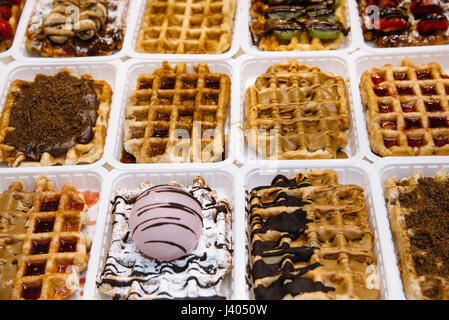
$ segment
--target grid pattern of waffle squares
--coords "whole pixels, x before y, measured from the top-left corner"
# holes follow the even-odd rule
[[[319,68],[305,65],[296,60],[289,60],[274,65],[268,68],[267,72],[258,77],[254,85],[247,89],[245,97],[245,133],[249,145],[265,158],[276,159],[317,159],[336,158],[338,151],[346,146],[348,142],[348,136],[345,132],[349,127],[349,105],[345,81],[341,76],[336,76],[331,73],[321,72]]]
[[[224,151],[225,136],[224,129],[227,116],[227,110],[230,99],[230,79],[226,74],[218,73],[211,73],[207,64],[202,62],[194,66],[194,73],[188,73],[186,63],[178,63],[173,69],[168,62],[163,62],[162,66],[152,74],[141,74],[138,78],[135,90],[126,109],[126,115],[124,137],[124,147],[127,152],[133,155],[138,163],[169,162],[213,162],[222,159]]]
[[[139,33],[136,48],[138,52],[151,53],[199,54],[212,53],[221,53],[228,50],[232,39],[233,19],[235,11],[235,0],[208,0],[204,1],[196,0],[148,0],[147,7]]]
[[[434,155],[449,155],[449,76],[443,73],[440,65],[433,62],[417,66],[408,58],[403,60],[401,66],[393,66],[389,64],[364,72],[361,77],[360,88],[363,106],[366,110],[366,122],[372,151],[380,156],[411,156]]]

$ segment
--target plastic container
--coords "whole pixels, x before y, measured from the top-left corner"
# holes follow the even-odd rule
[[[123,169],[136,168],[145,169],[158,167],[166,169],[191,167],[207,169],[213,169],[231,164],[234,160],[233,151],[231,144],[234,139],[231,133],[231,115],[238,109],[237,102],[233,94],[238,88],[235,79],[236,74],[235,67],[235,63],[233,60],[215,61],[207,61],[211,72],[217,72],[227,74],[231,80],[231,101],[228,107],[227,120],[225,124],[225,157],[223,161],[212,163],[184,163],[180,164],[174,163],[127,164],[120,162],[123,149],[123,138],[126,108],[129,103],[129,99],[133,92],[139,75],[143,73],[151,73],[162,66],[162,60],[146,60],[130,59],[124,65],[123,72],[121,76],[124,84],[118,100],[119,107],[115,109],[111,117],[111,121],[114,125],[111,134],[113,138],[112,144],[106,151],[107,162],[116,168]],[[193,66],[199,63],[202,60],[186,59],[182,59],[187,65],[187,69],[189,73],[193,72]],[[171,66],[175,66],[179,61],[167,60]]]
[[[415,65],[425,64],[432,62],[436,62],[441,65],[444,72],[449,73],[449,61],[446,53],[436,53],[432,52],[428,53],[419,52],[382,54],[368,53],[363,53],[359,52],[350,56],[349,67],[350,65],[351,84],[355,109],[355,116],[358,128],[361,149],[363,154],[372,161],[377,161],[382,158],[372,152],[370,145],[366,124],[365,113],[361,99],[359,85],[361,77],[364,71],[370,70],[375,67],[381,67],[386,64],[390,64],[394,66],[400,66],[403,59],[410,58]],[[424,161],[428,161],[430,157],[433,159],[439,159],[439,161],[447,161],[447,156],[411,156],[416,162]],[[393,162],[398,162],[410,157],[394,156],[396,157],[384,157],[389,159]]]
[[[34,81],[35,77],[38,73],[49,75],[55,75],[62,68],[68,68],[73,72],[79,76],[83,74],[91,74],[97,80],[103,80],[109,83],[113,92],[110,110],[107,133],[102,157],[92,164],[78,165],[67,165],[62,167],[67,169],[78,170],[82,168],[89,168],[99,166],[105,164],[105,156],[106,152],[110,147],[112,140],[112,128],[114,124],[111,120],[111,113],[119,106],[115,106],[118,102],[121,88],[119,78],[122,63],[120,61],[108,62],[71,62],[61,63],[57,61],[49,62],[51,61],[32,63],[27,63],[15,61],[6,66],[4,82],[0,80],[0,112],[4,108],[8,92],[12,81],[19,79],[27,81]],[[20,171],[24,168],[11,168],[5,163],[0,163],[0,170]],[[54,167],[36,167],[35,170],[46,170]]]
[[[55,61],[62,63],[77,61],[89,62],[92,61],[100,61],[111,60],[125,57],[129,49],[132,35],[132,31],[135,23],[133,18],[138,14],[138,5],[140,0],[129,0],[128,11],[126,21],[126,29],[124,32],[124,40],[122,45],[122,49],[114,52],[110,55],[100,56],[76,57],[61,58],[55,57],[43,57],[28,51],[26,47],[26,32],[30,18],[34,9],[35,5],[38,0],[27,0],[27,4],[22,15],[21,23],[17,31],[18,36],[15,40],[15,44],[12,51],[12,57],[18,60],[29,62],[36,62],[45,63]]]
[[[19,34],[18,30],[19,31],[22,24],[24,24],[26,19],[22,19],[24,16],[25,11],[28,9],[30,0],[28,0],[25,4],[23,9],[17,26],[12,45],[10,48],[2,52],[0,52],[0,60],[4,59],[5,58],[10,58],[14,49],[14,48],[18,41],[16,41],[20,38]]]
[[[353,33],[354,17],[351,6],[352,0],[346,0],[346,25],[351,27],[351,29],[347,36],[345,36],[338,49],[332,50],[295,51],[263,51],[257,46],[253,44],[250,29],[249,30],[251,20],[250,15],[250,0],[243,0],[241,5],[242,9],[241,15],[242,17],[239,29],[242,33],[240,40],[241,47],[244,52],[252,55],[269,57],[273,58],[282,57],[286,58],[312,54],[317,55],[328,56],[329,54],[350,53],[356,50]]]
[[[84,299],[89,300],[96,299],[110,299],[99,292],[93,279],[99,277],[104,268],[104,265],[109,249],[112,230],[112,205],[109,201],[113,199],[116,190],[120,188],[135,189],[140,183],[149,182],[155,185],[163,184],[173,180],[185,185],[190,185],[196,176],[202,176],[211,189],[216,190],[219,197],[225,197],[229,202],[233,216],[232,222],[233,232],[233,237],[232,241],[235,247],[237,241],[239,241],[239,234],[241,230],[237,222],[237,217],[241,214],[236,209],[236,198],[237,180],[238,172],[234,166],[229,166],[224,169],[210,170],[206,171],[190,169],[174,169],[170,170],[162,169],[138,170],[114,170],[109,173],[105,181],[105,189],[106,197],[104,200],[105,205],[102,209],[98,216],[97,225],[103,227],[98,229],[98,237],[95,238],[97,245],[91,252],[90,260],[93,266],[89,266],[84,293]],[[241,264],[240,254],[235,251],[233,259],[233,265],[232,270],[225,280],[226,286],[232,300],[238,298],[237,286],[244,280],[236,274],[236,266]]]
[[[147,6],[147,0],[140,0],[140,3],[136,6],[138,7],[135,15],[133,31],[131,35],[132,39],[129,49],[128,54],[130,57],[144,59],[150,59],[171,60],[175,59],[182,60],[187,59],[210,60],[222,60],[230,58],[236,54],[240,48],[239,39],[240,34],[238,32],[240,24],[242,1],[236,1],[236,6],[234,18],[234,23],[231,44],[229,50],[223,53],[211,54],[171,54],[149,53],[136,52],[136,46],[139,32]]]
[[[100,212],[104,211],[103,207],[108,204],[103,191],[104,187],[104,178],[107,171],[103,168],[72,170],[65,170],[62,166],[55,170],[47,170],[46,172],[38,171],[23,170],[20,172],[8,172],[4,171],[0,172],[0,192],[7,190],[10,184],[14,181],[22,181],[27,191],[31,191],[34,189],[35,181],[39,176],[44,175],[48,177],[52,182],[55,190],[59,190],[65,182],[70,182],[80,191],[90,191],[99,192],[99,199],[97,203],[88,209],[89,220],[88,224],[83,230],[92,240],[91,252],[96,252],[101,243],[96,239],[98,236],[98,229],[102,230],[102,225],[97,223],[97,218]],[[84,286],[96,280],[90,276],[88,271],[92,269],[92,263],[95,262],[91,257],[88,264],[87,271],[80,274],[80,280],[81,288],[71,296],[70,300],[77,300],[82,299],[85,291]]]
[[[254,164],[256,163],[272,167],[282,166],[287,164],[308,161],[307,163],[329,163],[329,161],[337,163],[353,162],[361,158],[356,121],[354,110],[354,103],[349,82],[349,69],[347,61],[348,56],[344,55],[329,55],[325,57],[310,54],[306,56],[296,57],[300,62],[312,66],[318,66],[324,72],[331,72],[344,78],[346,82],[349,105],[350,128],[347,132],[349,137],[348,145],[342,151],[346,153],[349,158],[345,159],[287,160],[267,160],[262,155],[257,154],[256,150],[248,146],[243,129],[245,122],[245,92],[251,86],[253,86],[258,76],[266,72],[267,69],[274,64],[294,58],[292,57],[254,57],[247,55],[243,55],[237,59],[238,69],[239,69],[236,81],[239,90],[234,92],[234,100],[239,101],[240,109],[232,114],[232,122],[234,126],[233,130],[236,141],[235,150],[236,159],[243,164]]]
[[[392,263],[394,259],[392,252],[389,248],[391,241],[387,236],[390,233],[388,221],[385,215],[379,215],[376,209],[376,201],[379,201],[379,187],[373,177],[377,176],[377,170],[372,166],[361,160],[358,164],[338,165],[318,165],[314,164],[284,165],[277,168],[259,168],[255,166],[243,166],[240,181],[240,190],[237,194],[237,211],[242,213],[237,217],[246,221],[236,221],[246,228],[245,235],[248,230],[248,223],[244,213],[246,204],[245,199],[245,191],[251,191],[254,187],[264,185],[269,185],[274,177],[278,174],[282,174],[288,177],[294,176],[297,172],[307,172],[310,170],[317,170],[332,169],[336,171],[341,184],[355,184],[363,188],[368,212],[370,225],[375,237],[374,244],[374,251],[377,261],[379,273],[380,299],[385,299],[387,300],[396,299],[400,296],[397,284],[398,274],[396,264]],[[247,294],[242,299],[253,299],[249,285],[251,281],[246,273],[250,256],[249,255],[250,249],[236,248],[236,252],[244,252],[244,264],[237,266],[240,268],[237,272],[246,274],[247,282],[241,282],[240,285],[246,287],[243,291]],[[243,244],[239,243],[239,245],[248,246],[247,236]]]
[[[378,176],[376,176],[377,184],[379,185],[380,189],[376,196],[375,205],[376,213],[378,217],[383,216],[388,222],[388,213],[385,200],[384,191],[384,184],[387,178],[391,178],[396,176],[397,179],[407,178],[415,172],[415,171],[420,170],[424,176],[433,177],[440,169],[444,168],[449,172],[449,163],[443,160],[431,157],[430,157],[422,161],[409,158],[395,163],[386,159],[382,159],[375,164],[378,171]],[[391,243],[391,249],[388,250],[393,253],[390,265],[390,273],[397,275],[394,277],[397,294],[397,299],[406,299],[402,283],[400,276],[400,272],[397,266],[398,261],[397,256],[397,250],[393,235],[388,223],[384,237],[384,242],[388,244]]]

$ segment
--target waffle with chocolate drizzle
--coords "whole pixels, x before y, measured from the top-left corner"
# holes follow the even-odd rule
[[[403,60],[400,66],[385,65],[381,67],[366,71],[362,75],[360,83],[360,90],[363,105],[366,111],[366,126],[368,130],[370,144],[372,151],[380,156],[406,156],[449,155],[449,76],[443,73],[441,66],[435,62],[419,65],[414,65],[410,58]]]
[[[337,173],[332,170],[316,171],[312,170],[307,173],[298,173],[290,179],[282,175],[276,176],[270,185],[256,187],[249,192],[247,200],[247,211],[249,222],[250,277],[252,281],[252,291],[256,299],[379,299],[379,288],[377,264],[373,245],[374,235],[369,224],[363,189],[355,184],[339,184]]]
[[[323,50],[339,49],[343,39],[349,33],[349,28],[345,28],[346,20],[346,9],[345,0],[251,0],[250,15],[250,29],[253,41],[263,51]]]

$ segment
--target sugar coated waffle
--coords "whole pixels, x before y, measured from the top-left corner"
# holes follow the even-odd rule
[[[63,68],[55,76],[45,76],[49,79],[68,74],[68,75],[77,79],[86,79],[94,93],[85,96],[86,101],[96,100],[98,104],[96,111],[96,120],[92,122],[91,131],[91,139],[81,143],[76,143],[65,152],[61,154],[52,154],[44,151],[38,160],[28,158],[26,154],[22,150],[18,150],[15,146],[6,142],[7,134],[18,129],[10,125],[10,117],[16,107],[16,103],[25,96],[25,91],[36,83],[36,79],[43,75],[37,75],[34,81],[16,80],[12,81],[2,113],[0,125],[0,158],[3,162],[7,162],[9,166],[16,167],[44,166],[61,165],[70,165],[91,163],[101,158],[105,141],[112,95],[112,90],[110,86],[106,81],[100,80],[94,80],[90,74],[85,74],[80,77],[76,75],[68,69]],[[53,122],[60,120],[55,116],[53,120],[51,114],[44,125],[48,126],[43,130],[50,130],[55,127]],[[35,104],[28,104],[31,113]],[[69,107],[66,112],[72,111]],[[95,93],[96,97],[91,96]]]
[[[164,162],[211,162],[222,160],[224,151],[225,135],[224,129],[227,116],[227,110],[230,99],[230,79],[226,74],[216,73],[211,73],[207,64],[202,62],[194,66],[194,73],[188,73],[186,63],[178,63],[174,68],[167,62],[163,62],[162,66],[152,74],[141,74],[138,78],[135,90],[126,109],[126,117],[124,135],[124,150],[134,156],[137,163]]]
[[[433,155],[449,155],[449,103],[448,99],[449,89],[449,76],[443,73],[441,66],[436,63],[431,63],[415,66],[410,59],[404,59],[400,67],[388,64],[380,68],[374,68],[370,71],[365,71],[362,75],[360,85],[361,96],[363,105],[366,110],[366,122],[372,151],[380,156],[410,156]]]
[[[337,173],[332,170],[317,171],[312,169],[309,173],[298,173],[290,179],[280,175],[276,176],[270,185],[255,187],[248,195],[247,211],[249,222],[250,270],[253,286],[253,292],[256,299],[379,299],[378,269],[373,247],[374,236],[369,224],[363,189],[356,185],[350,184],[344,185],[338,183]]]
[[[449,250],[447,244],[449,240],[449,232],[447,227],[449,220],[449,207],[447,190],[449,190],[449,174],[443,168],[432,177],[425,176],[420,170],[416,171],[408,177],[401,179],[394,177],[385,180],[385,197],[391,229],[396,243],[398,261],[405,293],[408,299],[443,300],[449,300],[449,268],[448,263]]]
[[[345,80],[340,76],[323,72],[317,67],[308,66],[300,63],[296,60],[289,60],[274,65],[268,68],[266,72],[258,77],[254,85],[247,89],[245,97],[245,134],[249,145],[265,158],[274,159],[299,159],[336,158],[339,150],[345,147],[348,141],[348,136],[345,132],[349,127],[349,104],[347,96]]]
[[[301,0],[297,1],[285,0],[251,0],[250,15],[250,29],[253,41],[261,50],[268,51],[290,51],[297,50],[301,51],[310,50],[330,50],[339,48],[344,38],[349,33],[349,28],[345,28],[346,20],[346,7],[345,0]]]
[[[17,181],[12,183],[7,191],[0,195],[0,210],[2,225],[0,232],[0,258],[10,270],[9,288],[1,288],[5,299],[46,300],[68,299],[79,287],[78,274],[85,270],[89,259],[88,254],[91,243],[90,238],[81,231],[87,224],[88,220],[87,210],[88,206],[82,194],[78,192],[74,186],[69,183],[64,184],[60,190],[55,190],[50,180],[46,176],[41,176],[36,180],[34,192],[26,192],[21,182]],[[15,260],[16,269],[12,270],[10,263]],[[10,293],[9,298],[5,295]]]
[[[16,32],[19,21],[24,7],[26,2],[26,0],[22,0],[19,4],[13,4],[12,1],[6,4],[11,10],[11,15],[7,21],[12,31],[12,38],[10,39],[3,39],[0,35],[0,53],[5,51],[11,47],[13,42],[14,36]],[[4,5],[4,1],[0,1],[0,5]],[[1,13],[0,16],[1,18]]]
[[[192,54],[221,53],[229,50],[232,38],[233,22],[235,10],[235,0],[208,0],[204,1],[196,0],[170,0],[166,1],[154,0],[148,0],[145,14],[139,32],[136,49],[138,52],[153,53]]]

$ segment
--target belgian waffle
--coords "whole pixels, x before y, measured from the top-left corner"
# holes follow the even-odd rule
[[[396,67],[388,64],[380,68],[374,68],[370,71],[365,71],[362,75],[360,85],[362,102],[366,110],[366,122],[372,151],[381,156],[449,155],[449,126],[448,122],[449,108],[448,100],[449,86],[449,78],[437,63],[431,63],[415,66],[410,59],[404,59],[401,65]]]
[[[298,173],[290,179],[280,175],[276,176],[270,185],[256,187],[249,193],[247,211],[249,220],[250,270],[253,286],[253,291],[256,299],[378,299],[379,290],[377,264],[373,249],[374,236],[369,225],[363,188],[352,184],[343,185],[338,183],[337,173],[332,170],[317,171],[312,170],[308,173]]]
[[[138,52],[151,53],[199,54],[212,53],[221,53],[227,51],[230,46],[232,37],[233,21],[235,10],[235,0],[209,0],[205,1],[193,0],[182,1],[178,0],[161,1],[155,0],[148,0],[147,7],[138,36],[136,48]]]
[[[123,44],[129,1],[125,0],[38,0],[31,15],[26,33],[26,47],[30,53],[46,57],[65,57],[98,56],[109,55],[121,49]]]
[[[261,50],[268,51],[291,51],[327,50],[338,49],[349,29],[345,28],[346,20],[346,7],[345,0],[338,1],[314,0],[295,1],[283,0],[279,1],[269,0],[251,0],[250,15],[250,29],[253,41]],[[337,37],[327,39],[314,36],[308,30],[316,28],[317,24],[323,23],[327,25],[330,24],[334,28],[340,32]],[[272,30],[295,30],[302,31],[299,36],[294,36],[289,39],[281,38],[274,34]],[[274,13],[274,15],[300,13],[298,17],[270,17],[269,13]],[[288,24],[288,28],[283,26]]]
[[[8,132],[15,130],[10,125],[10,116],[19,94],[23,93],[24,89],[30,86],[33,82],[21,80],[16,80],[12,81],[2,113],[0,125],[0,158],[3,162],[7,162],[9,166],[16,167],[44,166],[61,165],[71,165],[87,163],[91,163],[99,159],[102,155],[107,129],[109,113],[112,96],[112,91],[110,86],[106,81],[98,80],[94,80],[90,74],[83,74],[81,78],[91,80],[92,86],[97,96],[98,104],[96,123],[93,129],[93,137],[89,143],[84,144],[78,143],[69,149],[65,154],[54,156],[47,152],[43,153],[39,161],[31,161],[25,156],[23,152],[19,151],[13,146],[5,143],[5,138]],[[67,73],[75,77],[80,78],[71,71],[63,67],[58,73]]]
[[[135,90],[126,109],[126,115],[124,135],[124,150],[134,156],[137,163],[164,162],[212,162],[222,159],[225,139],[224,127],[227,116],[227,110],[230,99],[230,79],[226,74],[216,73],[210,73],[207,63],[200,63],[194,66],[194,73],[187,73],[186,63],[178,63],[175,68],[171,67],[168,62],[163,62],[162,67],[158,69],[152,74],[141,74],[138,78]]]
[[[447,192],[449,185],[449,176],[443,168],[432,177],[426,177],[418,170],[408,177],[401,179],[394,177],[385,180],[385,196],[391,228],[395,240],[398,257],[398,261],[405,293],[408,299],[422,299],[431,300],[449,299],[449,291],[448,254],[447,243],[449,236],[447,225],[449,217],[449,208]]]
[[[8,20],[8,22],[12,29],[14,35],[15,35],[17,28],[26,0],[22,0],[20,4],[21,5],[12,5],[11,8],[11,16]],[[11,47],[13,42],[14,36],[13,37],[12,39],[6,39],[0,40],[0,53],[5,51]]]
[[[342,77],[320,71],[319,67],[313,67],[302,64],[295,60],[289,60],[274,65],[268,68],[266,72],[258,77],[254,85],[247,89],[245,97],[245,133],[248,144],[264,157],[272,159],[299,159],[336,158],[339,150],[345,147],[348,141],[348,136],[345,132],[349,127],[349,108],[345,82]]]
[[[50,180],[42,175],[36,180],[34,192],[25,192],[23,184],[18,181],[12,183],[7,191],[0,196],[2,226],[0,235],[7,257],[2,257],[6,264],[6,268],[11,267],[15,260],[16,268],[5,275],[10,277],[9,284],[14,277],[11,288],[5,288],[4,295],[11,293],[10,297],[3,297],[14,299],[31,299],[50,300],[65,299],[71,296],[79,287],[78,273],[86,269],[88,260],[88,253],[91,243],[90,238],[80,231],[87,225],[88,220],[87,211],[88,207],[82,194],[77,192],[74,186],[69,183],[64,184],[59,192],[54,189]]]

